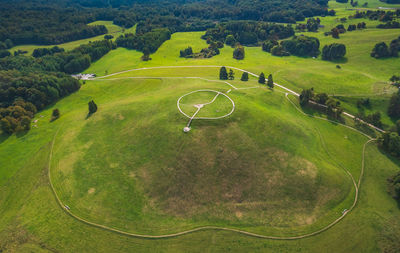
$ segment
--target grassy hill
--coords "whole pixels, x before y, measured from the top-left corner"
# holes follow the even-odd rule
[[[372,143],[366,144],[364,174],[361,180],[357,205],[343,220],[323,233],[301,240],[267,240],[227,231],[209,230],[161,240],[135,238],[91,226],[75,219],[59,206],[51,189],[48,173],[50,168],[52,182],[62,202],[70,207],[72,213],[86,220],[132,233],[160,235],[208,225],[238,229],[266,235],[281,236],[301,235],[323,228],[342,215],[342,211],[349,208],[354,201],[355,191],[349,172],[357,182],[360,178],[363,146],[367,140],[364,135],[335,123],[304,116],[277,87],[272,91],[258,84],[254,76],[247,82],[238,81],[242,72],[235,71],[236,80],[229,82],[238,89],[217,81],[218,68],[214,67],[194,68],[165,68],[136,70],[86,82],[79,91],[38,113],[35,125],[29,132],[10,136],[0,135],[0,251],[11,252],[239,252],[396,252],[400,246],[400,212],[396,203],[386,192],[386,179],[399,170],[399,162],[383,153]],[[338,40],[323,36],[322,32],[308,34],[319,38],[322,45],[338,42],[347,44],[347,61],[335,63],[310,58],[290,57],[274,57],[257,47],[247,47],[244,61],[232,60],[232,48],[225,46],[219,55],[209,59],[179,59],[179,50],[192,46],[195,52],[208,45],[200,37],[204,32],[176,33],[153,54],[150,62],[141,62],[141,52],[117,48],[92,65],[86,72],[101,76],[135,68],[160,66],[223,65],[234,66],[254,72],[273,73],[275,81],[297,91],[313,86],[317,91],[340,95],[359,95],[343,101],[345,109],[354,113],[357,97],[369,97],[382,92],[388,94],[373,98],[371,111],[385,111],[388,96],[394,91],[386,80],[399,69],[399,59],[376,60],[368,55],[375,43],[393,39],[399,35],[400,29],[383,30],[372,28],[375,21],[365,20],[368,30],[348,32]],[[235,102],[235,111],[227,118],[216,120],[193,120],[190,133],[181,131],[189,120],[177,109],[177,99],[183,95],[199,89],[210,89],[225,93]],[[221,115],[232,107],[226,99],[219,98],[215,102],[200,111],[202,117]],[[212,93],[184,97],[182,107],[188,115],[194,112],[194,105],[211,101]],[[88,118],[87,102],[94,99],[100,109]],[[326,29],[340,22],[331,17],[321,19]],[[49,122],[53,108],[60,109],[61,117],[53,122]],[[348,15],[349,10],[339,9],[338,17]],[[385,116],[384,123],[391,124],[393,120]],[[307,110],[308,113],[326,117],[315,111]],[[297,105],[296,97],[288,97]]]

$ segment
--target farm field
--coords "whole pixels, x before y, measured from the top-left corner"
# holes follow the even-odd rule
[[[232,59],[233,48],[225,45],[215,57],[205,59],[181,58],[178,52],[190,45],[196,53],[209,45],[201,37],[205,32],[176,32],[151,56],[151,61],[141,61],[142,52],[121,47],[111,51],[90,65],[83,73],[96,74],[96,78],[81,81],[81,89],[46,107],[34,116],[31,131],[10,135],[0,134],[0,252],[397,252],[400,247],[400,208],[387,191],[387,178],[399,171],[400,162],[377,147],[375,139],[380,133],[362,130],[348,117],[339,122],[312,108],[301,108],[297,97],[276,86],[272,90],[259,83],[257,77],[250,75],[248,82],[240,81],[242,69],[257,74],[272,74],[275,82],[298,93],[308,88],[337,97],[345,111],[352,114],[360,112],[357,102],[362,98],[370,98],[371,105],[364,109],[366,113],[381,112],[385,130],[397,121],[386,114],[390,96],[398,90],[389,83],[389,78],[400,70],[399,58],[376,59],[369,56],[373,46],[380,41],[388,42],[400,36],[400,29],[376,29],[378,22],[365,19],[347,20],[345,25],[366,21],[368,29],[342,33],[339,40],[323,34],[340,23],[338,19],[354,13],[353,6],[330,1],[329,5],[337,11],[337,17],[321,17],[323,27],[317,32],[297,32],[301,35],[317,37],[322,46],[336,42],[346,44],[346,58],[339,62],[323,61],[321,57],[305,58],[295,56],[275,57],[258,47],[245,47],[245,60]],[[134,32],[136,27],[124,31],[110,21],[97,21],[91,24],[103,24],[114,37],[127,32]],[[87,42],[103,39],[103,35],[92,38],[58,45],[68,50]],[[221,65],[233,70],[235,80],[218,80]],[[375,1],[368,1],[368,8],[400,6]],[[9,50],[27,50],[30,54],[35,48],[48,46],[22,45]],[[97,112],[88,115],[88,103],[93,99],[98,107]],[[51,122],[52,111],[57,108],[61,117]]]

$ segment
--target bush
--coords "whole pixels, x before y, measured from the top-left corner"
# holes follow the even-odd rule
[[[58,110],[57,108],[53,110],[52,113],[51,120],[49,121],[53,121],[59,118],[60,117],[60,113],[59,108]]]

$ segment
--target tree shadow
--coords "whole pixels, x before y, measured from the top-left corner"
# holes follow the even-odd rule
[[[23,137],[30,131],[28,130],[23,130],[25,131],[20,131],[16,133],[16,137],[19,138]]]
[[[0,144],[7,140],[11,135],[5,133],[1,133],[0,136]]]
[[[343,57],[339,59],[330,60],[330,62],[338,64],[339,63],[343,64],[348,62],[348,58],[347,57]]]

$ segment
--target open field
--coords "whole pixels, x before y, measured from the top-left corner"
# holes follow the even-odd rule
[[[108,32],[107,34],[111,34],[115,38],[125,33],[135,33],[136,29],[136,26],[133,27],[128,29],[125,29],[119,26],[115,25],[114,25],[112,21],[96,21],[88,24],[91,25],[103,25],[107,28]],[[73,41],[57,45],[58,46],[65,49],[66,50],[71,50],[83,44],[86,44],[92,41],[102,40],[104,39],[104,35],[100,35],[98,36],[97,36],[85,39]],[[30,54],[32,53],[34,49],[39,48],[47,48],[55,46],[55,45],[19,45],[9,49],[10,52],[19,51],[17,50],[27,51],[29,55]]]
[[[295,96],[286,96],[282,89],[270,90],[257,83],[256,77],[250,76],[248,82],[240,82],[241,71],[235,70],[235,80],[228,81],[231,85],[218,81],[218,67],[204,67],[208,65],[233,66],[256,73],[274,74],[274,81],[296,91],[312,87],[317,91],[341,97],[344,110],[354,114],[359,110],[355,105],[359,97],[371,97],[371,107],[364,110],[368,113],[378,111],[385,112],[390,94],[396,90],[388,84],[388,78],[400,69],[399,58],[377,60],[368,56],[372,48],[379,41],[389,42],[400,35],[400,29],[375,29],[376,21],[356,20],[346,23],[366,22],[369,29],[344,33],[339,40],[324,36],[323,32],[338,24],[337,18],[352,12],[331,1],[330,5],[338,8],[338,16],[321,18],[325,28],[317,33],[303,33],[319,38],[322,46],[335,42],[347,44],[346,60],[338,63],[326,62],[320,58],[276,57],[262,51],[260,47],[246,47],[246,58],[241,61],[232,59],[232,48],[225,46],[219,55],[209,59],[185,59],[179,57],[179,51],[191,45],[195,52],[208,45],[200,37],[204,32],[174,33],[147,62],[140,61],[141,52],[118,48],[91,65],[85,72],[107,77],[85,81],[80,90],[38,113],[36,126],[26,133],[0,137],[0,252],[249,252],[397,252],[400,247],[400,212],[397,204],[387,193],[386,179],[399,170],[400,163],[377,148],[373,141],[365,145],[364,175],[361,179],[364,143],[369,140],[364,135],[338,124],[306,116],[299,111]],[[235,103],[235,110],[229,117],[215,120],[192,120],[190,133],[182,132],[189,119],[180,113],[177,107],[178,98],[195,90],[216,90],[228,95]],[[300,240],[273,240],[257,238],[231,231],[207,230],[161,240],[142,239],[113,232],[86,224],[76,219],[57,204],[50,182],[63,204],[68,205],[72,214],[91,222],[131,233],[146,235],[163,235],[206,226],[214,226],[241,230],[268,236],[286,237],[308,234],[325,227],[341,216],[343,211],[352,207],[356,193],[351,176],[360,181],[357,204],[340,222],[322,233]],[[230,112],[232,105],[222,94],[199,111],[197,117],[217,117]],[[196,105],[209,103],[216,95],[205,92],[184,96],[181,102],[182,110],[190,116],[197,111]],[[100,109],[88,118],[87,102],[93,99]],[[123,31],[105,20],[98,23],[105,24],[114,37]],[[53,122],[48,122],[54,108],[60,109],[61,117]],[[144,69],[132,70],[137,68],[194,65],[200,67]],[[69,50],[85,41],[76,41],[61,46]],[[322,113],[307,108],[304,112],[325,118]],[[368,2],[371,7],[388,6],[375,0]],[[394,122],[384,113],[382,122],[389,126]],[[20,46],[25,50],[32,50],[38,46]]]
[[[6,247],[23,248],[63,249],[73,251],[83,246],[76,242],[83,233],[98,241],[104,236],[117,244],[93,245],[96,251],[110,250],[114,247],[125,250],[131,247],[145,251],[157,249],[181,251],[192,247],[203,248],[195,244],[209,240],[210,251],[251,248],[256,251],[293,250],[311,252],[322,243],[349,250],[356,245],[372,252],[388,240],[396,247],[397,226],[391,220],[399,216],[395,204],[385,192],[384,178],[394,172],[397,166],[378,152],[373,145],[367,146],[366,174],[361,189],[360,201],[354,211],[340,223],[321,235],[295,242],[277,242],[254,239],[229,232],[200,232],[169,240],[151,241],[130,238],[89,227],[61,213],[48,187],[46,164],[50,146],[46,144],[52,139],[57,129],[61,129],[55,143],[52,166],[55,187],[60,196],[71,208],[73,212],[93,221],[135,232],[158,234],[209,224],[245,229],[264,234],[288,235],[311,231],[340,215],[341,211],[351,203],[354,193],[349,179],[340,166],[346,167],[358,179],[361,160],[361,148],[366,138],[338,125],[311,119],[302,115],[278,92],[270,92],[264,88],[235,91],[229,94],[239,107],[229,119],[211,121],[193,121],[193,131],[185,135],[182,131],[187,119],[176,110],[176,96],[202,87],[225,91],[228,85],[197,80],[153,80],[122,79],[106,81],[89,81],[81,90],[55,105],[62,113],[62,118],[52,123],[48,123],[50,108],[39,115],[38,129],[31,130],[28,134],[3,140],[1,152],[11,152],[30,142],[32,149],[27,155],[30,159],[7,159],[13,164],[6,171],[12,170],[21,164],[21,169],[13,171],[10,180],[21,182],[22,190],[14,191],[9,180],[4,180],[1,198],[3,208],[0,224],[12,224],[4,233],[13,234],[15,243]],[[271,200],[263,204],[257,200],[257,187],[238,192],[235,184],[243,182],[237,178],[251,178],[259,173],[266,173],[267,179],[276,173],[274,168],[284,168],[269,181],[262,180],[253,186],[270,187],[267,196],[260,195]],[[99,111],[85,121],[87,102],[93,97],[99,105]],[[395,229],[383,231],[378,235],[385,239],[364,243],[366,236],[376,237],[375,226]],[[66,249],[64,242],[45,239],[60,233],[69,235],[65,240],[75,242]],[[217,160],[220,168],[225,164],[229,170],[214,175],[211,169]],[[178,209],[170,205],[168,199],[174,191]],[[364,228],[362,236],[354,238],[354,229],[358,230],[361,223]],[[224,181],[228,183],[220,194],[215,187]],[[373,214],[377,213],[390,220],[378,222]],[[217,209],[206,206],[215,201],[221,202]],[[182,189],[192,197],[180,199]],[[249,157],[260,162],[244,165]],[[183,173],[182,168],[194,168],[192,173]],[[182,164],[175,164],[177,160],[164,160],[178,156]],[[302,182],[301,186],[285,183],[285,181]],[[239,205],[230,205],[242,198],[246,200]],[[152,137],[140,133],[152,129]],[[30,201],[9,201],[15,198],[26,198]],[[243,168],[250,166],[248,170],[233,170],[236,166]],[[353,235],[351,244],[346,238],[349,234]],[[291,145],[294,141],[299,144],[299,137],[303,145]],[[41,219],[49,220],[38,227]],[[168,136],[168,142],[162,141],[162,136]],[[179,149],[170,148],[180,142]],[[376,207],[374,199],[383,203]],[[209,69],[209,76],[218,69]],[[197,203],[201,206],[191,209],[192,205]],[[300,170],[299,163],[304,165],[304,171]],[[325,147],[329,153],[319,151]],[[15,209],[20,218],[15,219]],[[212,196],[206,190],[213,190]],[[265,158],[264,166],[259,166]],[[266,149],[259,145],[268,145]],[[377,175],[383,180],[376,180]]]

